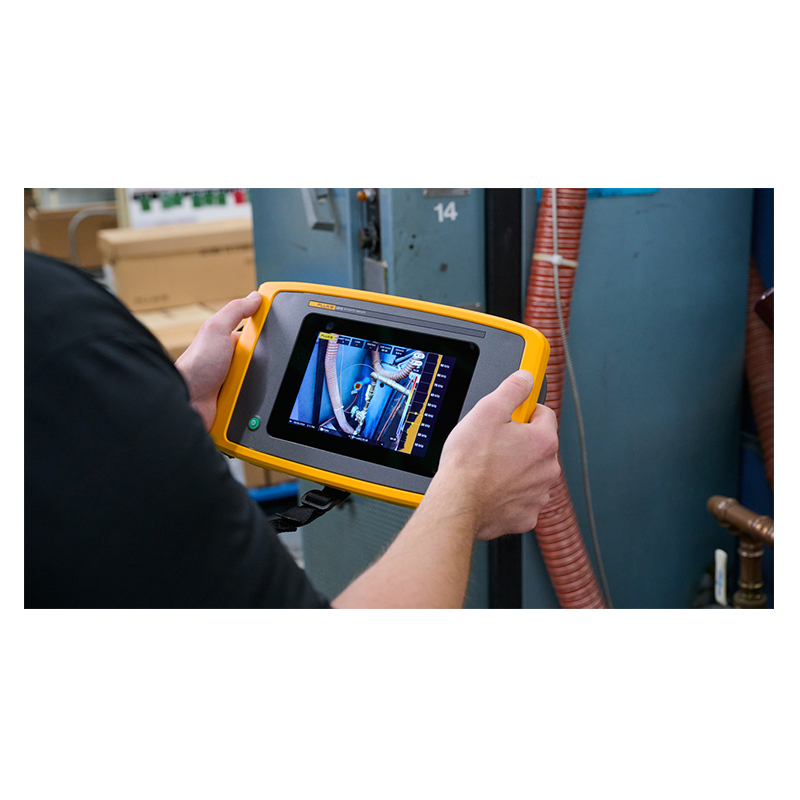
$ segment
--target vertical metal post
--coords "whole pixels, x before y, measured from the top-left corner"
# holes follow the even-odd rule
[[[766,595],[762,592],[763,584],[761,569],[761,561],[763,554],[763,544],[744,533],[739,533],[739,542],[738,553],[740,557],[740,573],[738,581],[739,589],[735,593],[733,599],[733,608],[766,608],[767,600]]]
[[[486,313],[516,321],[522,321],[522,285],[520,273],[522,241],[522,189],[490,189],[486,188],[485,193],[486,298]],[[522,537],[516,535],[504,537],[488,542],[488,595],[490,608],[522,608]]]

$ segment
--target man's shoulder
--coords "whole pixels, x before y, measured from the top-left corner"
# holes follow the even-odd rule
[[[46,322],[58,328],[80,327],[92,323],[92,319],[79,312],[86,310],[101,311],[123,320],[126,315],[124,306],[96,280],[79,268],[53,258],[25,250],[24,270],[26,328],[28,323],[39,324]]]
[[[42,364],[59,353],[92,340],[123,339],[161,355],[161,347],[149,331],[139,323],[123,304],[95,279],[79,268],[49,257],[25,251],[24,294],[25,317],[24,321],[26,377],[37,370]]]

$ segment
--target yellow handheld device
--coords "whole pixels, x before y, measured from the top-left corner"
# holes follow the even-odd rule
[[[528,369],[534,376],[534,391],[512,416],[518,422],[528,422],[538,400],[551,347],[542,333],[522,324],[470,310],[358,290],[309,283],[263,283],[259,289],[264,298],[258,311],[245,325],[220,394],[211,435],[217,448],[228,455],[334,488],[409,507],[417,507],[437,468],[445,439],[457,422],[481,399],[517,369]]]

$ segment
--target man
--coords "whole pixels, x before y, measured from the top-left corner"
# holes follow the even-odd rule
[[[555,414],[541,405],[527,424],[512,422],[511,415],[532,390],[532,376],[520,370],[484,399],[455,427],[444,446],[440,467],[421,504],[386,553],[331,602],[317,593],[281,544],[261,510],[234,477],[206,434],[214,420],[218,391],[230,365],[239,323],[259,308],[259,293],[232,302],[207,321],[186,353],[173,366],[156,339],[114,297],[78,269],[46,257],[25,252],[25,607],[461,607],[465,598],[473,541],[532,529],[559,474]]]

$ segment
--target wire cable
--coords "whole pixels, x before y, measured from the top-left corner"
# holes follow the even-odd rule
[[[591,496],[584,425],[573,365],[568,345],[560,294],[558,267],[560,259],[558,252],[557,195],[557,189],[553,188],[552,211],[553,237],[553,255],[552,264],[553,268],[554,288],[558,322],[564,352],[565,364],[571,388],[576,412],[584,491],[593,546],[607,607],[613,608],[600,550],[595,521]]]

